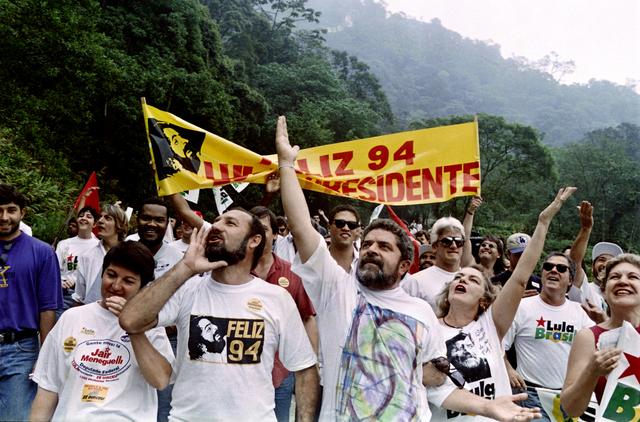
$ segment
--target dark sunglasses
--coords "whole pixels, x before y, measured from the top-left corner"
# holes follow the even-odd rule
[[[466,382],[463,376],[459,371],[455,370],[453,372],[450,370],[451,366],[447,358],[445,357],[438,357],[431,360],[431,362],[436,368],[436,369],[445,374],[449,377],[456,387],[463,388]]]
[[[341,229],[345,227],[346,224],[350,230],[353,230],[360,226],[358,222],[344,220],[342,219],[334,219],[333,223],[337,228]]]
[[[456,237],[448,236],[440,239],[436,242],[441,244],[445,247],[450,247],[454,242],[456,246],[456,247],[461,248],[464,244],[464,238],[462,237]]]
[[[569,268],[569,266],[562,264],[556,264],[549,262],[545,262],[542,266],[543,270],[547,271],[548,272],[554,269],[554,267],[556,268],[559,273],[565,273]]]

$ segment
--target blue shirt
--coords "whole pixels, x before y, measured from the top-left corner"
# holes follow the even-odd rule
[[[58,309],[62,304],[62,292],[60,274],[56,256],[51,246],[21,232],[18,237],[10,241],[0,241],[0,255],[7,255],[5,262],[0,262],[0,330],[39,330],[39,315],[42,311]],[[6,249],[10,243],[10,249]]]

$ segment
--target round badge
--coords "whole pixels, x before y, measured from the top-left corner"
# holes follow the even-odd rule
[[[77,341],[73,336],[66,338],[63,343],[63,347],[64,351],[68,353],[72,351],[76,346],[77,345]]]
[[[285,277],[281,277],[278,279],[278,283],[281,287],[286,288],[288,287],[290,283],[288,279]]]
[[[259,311],[262,310],[262,306],[263,306],[260,300],[256,298],[252,298],[254,299],[250,299],[247,303],[247,307],[251,310],[255,311]]]

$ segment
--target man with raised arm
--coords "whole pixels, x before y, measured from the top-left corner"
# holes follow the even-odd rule
[[[216,218],[210,230],[194,230],[190,246],[183,259],[163,276],[127,303],[120,317],[120,324],[129,333],[139,333],[155,326],[176,325],[178,330],[178,350],[175,367],[176,374],[170,420],[276,420],[274,410],[274,389],[271,376],[276,350],[283,365],[295,374],[296,408],[298,420],[312,420],[315,414],[317,395],[317,379],[316,358],[291,295],[280,287],[267,283],[251,274],[262,254],[265,241],[264,229],[258,218],[242,209],[233,209]],[[203,278],[195,275],[209,272]]]
[[[279,117],[277,126],[276,143],[280,173],[282,201],[298,250],[293,269],[300,275],[316,310],[324,365],[323,369],[324,391],[320,420],[429,420],[431,415],[427,401],[455,410],[488,416],[500,420],[531,420],[538,412],[522,409],[512,402],[516,399],[523,399],[525,395],[504,397],[491,401],[458,389],[448,380],[436,380],[432,366],[426,363],[446,354],[445,344],[438,331],[439,325],[431,309],[420,299],[411,297],[399,287],[400,278],[408,269],[412,260],[413,246],[406,233],[393,220],[376,219],[363,233],[356,277],[350,275],[331,257],[323,239],[312,227],[306,202],[294,169],[298,148],[290,146],[284,117]]]

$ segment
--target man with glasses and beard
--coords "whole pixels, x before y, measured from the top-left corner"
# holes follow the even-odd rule
[[[0,183],[0,354],[2,361],[0,368],[0,420],[27,420],[32,402],[36,394],[37,386],[29,377],[38,356],[39,344],[42,344],[55,323],[55,311],[62,306],[62,293],[60,273],[56,256],[52,248],[45,243],[24,233],[19,229],[21,221],[25,214],[26,197],[13,186]]]
[[[120,317],[120,324],[128,333],[139,333],[155,326],[177,325],[178,331],[178,350],[175,367],[176,379],[173,390],[171,418],[178,420],[275,420],[274,405],[274,389],[271,376],[276,350],[284,367],[295,373],[296,411],[299,420],[312,420],[315,414],[317,395],[317,379],[316,358],[291,295],[286,290],[251,275],[263,252],[265,240],[264,228],[258,218],[242,209],[232,209],[215,219],[209,230],[194,229],[190,246],[183,259],[163,276],[127,303]],[[223,331],[226,349],[220,352],[220,362],[212,362],[190,356],[193,334],[200,340],[204,329],[201,316]],[[202,278],[196,275],[206,273]]]
[[[308,207],[294,168],[298,147],[290,146],[284,117],[279,116],[276,137],[282,201],[298,250],[293,269],[301,278],[316,310],[323,364],[324,391],[320,420],[429,420],[431,415],[427,401],[454,410],[483,415],[500,420],[509,419],[530,420],[537,412],[524,410],[513,404],[514,396],[487,400],[455,387],[448,379],[438,386],[430,386],[433,375],[429,361],[447,353],[434,313],[422,300],[409,296],[399,285],[401,276],[409,269],[413,256],[413,244],[403,229],[390,219],[376,219],[364,230],[355,277],[335,261],[328,250],[323,239],[311,226]]]

